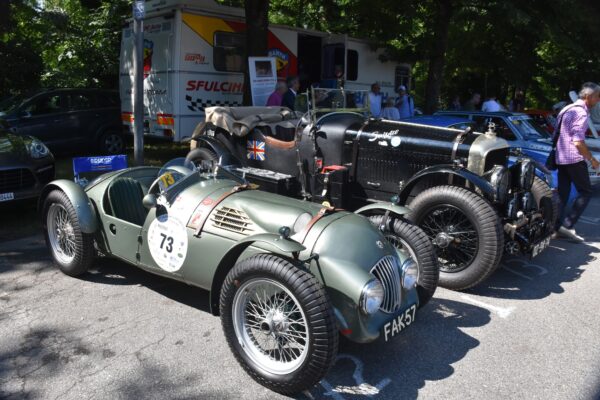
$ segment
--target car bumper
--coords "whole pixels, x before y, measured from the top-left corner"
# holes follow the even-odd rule
[[[37,160],[29,164],[16,164],[0,167],[0,204],[5,203],[34,198],[38,197],[41,191],[46,184],[54,179],[55,171],[54,159],[50,157],[41,160]]]
[[[379,311],[371,315],[367,315],[358,308],[357,304],[353,307],[347,302],[340,308],[334,308],[340,329],[340,333],[347,337],[351,341],[359,343],[365,343],[372,342],[382,337],[386,342],[393,339],[407,329],[409,324],[401,327],[397,320],[404,315],[411,312],[411,307],[418,308],[418,297],[416,289],[405,292],[403,296],[402,305],[399,310],[393,313],[387,313]],[[413,316],[419,313],[417,311]]]

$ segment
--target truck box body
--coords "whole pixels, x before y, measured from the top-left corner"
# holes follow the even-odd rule
[[[218,5],[210,0],[153,0],[147,2],[144,24],[144,133],[148,135],[165,138],[178,142],[191,135],[194,129],[204,118],[204,108],[217,105],[232,106],[242,105],[244,79],[243,72],[247,67],[245,53],[245,21],[243,9]],[[321,32],[270,24],[268,38],[268,55],[275,57],[278,77],[282,80],[289,76],[300,76],[303,91],[311,84],[333,87],[335,83],[335,66],[340,64],[344,68],[345,88],[351,90],[369,90],[372,83],[380,82],[383,97],[394,96],[395,88],[401,84],[410,86],[410,65],[380,61],[381,49],[374,50],[368,41]],[[120,89],[123,124],[131,130],[133,119],[132,89],[133,85],[133,31],[131,23],[123,30],[120,61]]]

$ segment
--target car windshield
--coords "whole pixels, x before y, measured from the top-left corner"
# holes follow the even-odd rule
[[[187,161],[184,157],[173,159],[163,165],[158,174],[158,182],[161,192],[167,192],[172,190],[177,187],[180,182],[184,181],[186,177],[190,176],[198,170],[195,165],[190,161]]]
[[[520,116],[510,116],[509,119],[516,128],[525,139],[528,140],[545,139],[550,137],[549,133],[544,129],[529,116],[522,115]]]

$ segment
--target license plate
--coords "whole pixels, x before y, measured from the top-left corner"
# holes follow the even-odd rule
[[[14,193],[12,192],[8,192],[10,193],[0,193],[0,202],[12,200],[14,200]]]
[[[547,237],[540,242],[533,246],[531,257],[533,258],[540,254],[541,253],[549,246],[551,237]]]
[[[401,314],[397,316],[392,320],[384,325],[383,330],[384,337],[386,342],[398,334],[414,322],[417,308],[416,304],[414,304],[407,309]]]

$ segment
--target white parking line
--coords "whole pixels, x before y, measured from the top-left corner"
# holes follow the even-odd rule
[[[516,308],[514,307],[510,307],[506,308],[492,305],[482,302],[471,297],[467,295],[460,295],[463,299],[475,305],[477,305],[487,309],[493,312],[503,319],[507,318]]]
[[[355,365],[353,376],[356,384],[355,386],[343,386],[339,385],[334,387],[324,378],[320,383],[326,391],[323,395],[329,396],[336,400],[344,400],[342,393],[353,395],[360,395],[370,397],[376,395],[391,382],[391,379],[387,378],[382,379],[379,383],[374,386],[364,381],[363,374],[364,365],[362,361],[356,357],[348,354],[338,354],[336,362],[344,358],[352,361]]]

